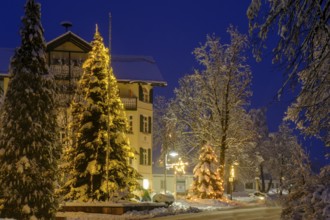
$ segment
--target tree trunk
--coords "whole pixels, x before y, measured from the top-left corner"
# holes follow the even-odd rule
[[[282,181],[283,176],[282,178],[282,172],[280,172],[280,194],[282,197],[283,183],[283,179]]]
[[[225,176],[225,149],[226,149],[224,145],[220,146],[220,156],[219,160],[220,172],[220,176],[223,180]]]
[[[265,192],[265,180],[263,168],[263,166],[261,163],[260,168],[260,172],[261,184],[261,188],[260,192]]]
[[[264,192],[268,193],[272,185],[272,178],[271,178],[268,184],[267,190]]]

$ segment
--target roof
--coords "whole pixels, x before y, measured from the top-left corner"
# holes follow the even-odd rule
[[[113,68],[114,73],[117,78],[118,82],[123,82],[132,83],[137,82],[144,83],[148,83],[159,86],[165,86],[168,84],[164,80],[156,63],[152,57],[146,56],[117,56],[112,56],[111,64]]]
[[[155,86],[166,86],[167,84],[163,78],[161,73],[154,59],[150,56],[136,56],[118,55],[120,56],[112,55],[112,66],[116,77],[119,82],[130,83],[146,83],[151,84]],[[86,53],[91,50],[90,44],[72,32],[69,31],[52,40],[47,43],[47,51],[51,51],[65,42],[71,42],[81,48]],[[0,74],[9,74],[9,68],[10,60],[13,55],[15,50],[12,48],[0,48]]]
[[[89,52],[92,48],[90,44],[88,42],[81,38],[77,35],[70,31],[67,32],[48,42],[47,43],[47,51],[51,51],[55,49],[57,47],[61,45],[66,42],[70,42],[74,44],[80,48],[85,52]]]

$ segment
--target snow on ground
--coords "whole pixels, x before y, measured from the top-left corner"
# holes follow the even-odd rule
[[[261,201],[257,198],[251,197],[246,194],[237,194],[237,193],[233,195],[233,201],[226,199],[222,201],[210,199],[193,199],[189,200],[178,198],[172,205],[167,208],[158,208],[148,211],[133,211],[127,212],[122,215],[117,215],[101,214],[78,212],[58,212],[57,215],[59,217],[66,217],[67,220],[126,220],[145,219],[162,216],[173,215],[188,213],[193,213],[205,211],[212,211],[237,207],[249,205],[253,205],[260,204]]]

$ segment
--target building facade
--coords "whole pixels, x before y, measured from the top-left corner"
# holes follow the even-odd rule
[[[153,104],[153,88],[156,86],[167,86],[155,62],[152,57],[140,56],[112,56],[111,65],[118,82],[119,92],[120,97],[124,105],[129,126],[128,136],[131,146],[134,150],[136,155],[134,160],[130,161],[131,165],[143,176],[141,182],[149,182],[152,190],[152,149],[153,145],[152,140]],[[67,141],[68,133],[67,125],[70,121],[70,117],[69,106],[74,96],[78,81],[82,74],[82,65],[88,54],[91,49],[91,45],[86,41],[70,31],[69,31],[47,43],[47,59],[49,66],[50,73],[54,74],[58,90],[58,99],[57,101],[59,110],[58,119],[60,128],[59,135],[62,142]],[[15,50],[4,49],[0,49],[0,83],[1,91],[5,92],[7,88],[9,80],[8,68],[10,62],[10,58],[13,54]]]

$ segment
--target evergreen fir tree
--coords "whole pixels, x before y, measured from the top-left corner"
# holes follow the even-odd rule
[[[127,197],[129,193],[139,185],[137,180],[140,176],[135,169],[129,165],[129,160],[135,156],[129,144],[129,141],[125,134],[127,130],[127,121],[123,105],[120,99],[117,81],[109,64],[110,60],[108,49],[104,46],[102,38],[97,28],[92,43],[92,50],[83,65],[83,75],[79,83],[79,87],[75,99],[72,104],[73,128],[73,144],[66,152],[68,162],[69,180],[64,184],[63,191],[65,200],[72,200],[87,201],[94,200],[103,201],[111,199]]]
[[[219,199],[222,197],[224,189],[223,188],[223,181],[220,176],[219,166],[216,154],[212,147],[208,144],[206,144],[202,147],[199,158],[199,163],[195,167],[193,172],[194,174],[194,180],[190,192],[191,196],[195,196],[202,199]]]
[[[40,5],[33,0],[27,0],[25,7],[25,15],[22,19],[21,36],[21,46],[17,48],[11,62],[10,70],[11,78],[2,108],[0,123],[0,187],[3,199],[0,205],[0,216],[8,218],[23,219],[54,219],[57,207],[57,202],[54,196],[54,185],[56,181],[57,161],[59,157],[59,150],[56,141],[56,114],[54,106],[54,99],[55,93],[53,76],[49,74],[46,62],[45,44],[41,22]]]

